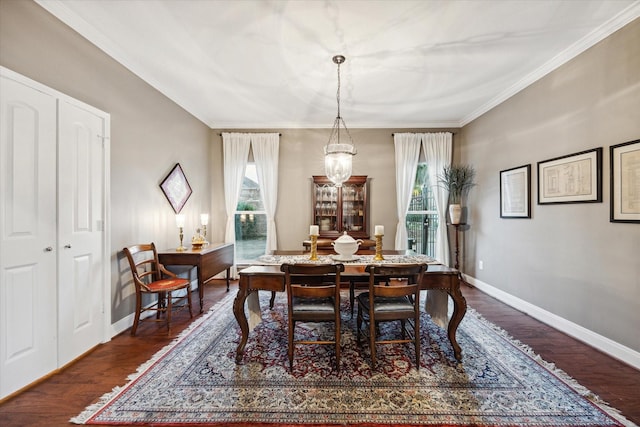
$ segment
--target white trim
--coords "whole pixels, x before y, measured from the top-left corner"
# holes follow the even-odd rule
[[[501,290],[468,275],[464,275],[465,280],[472,285],[483,292],[528,315],[582,342],[603,352],[612,357],[630,365],[636,369],[640,369],[640,352],[634,350],[572,322]]]
[[[640,16],[640,2],[635,2],[621,12],[599,27],[595,29],[544,64],[511,86],[465,117],[461,119],[459,126],[462,127],[484,114],[535,82],[541,79],[545,76],[593,46]]]

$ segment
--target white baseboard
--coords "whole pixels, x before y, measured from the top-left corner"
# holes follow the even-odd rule
[[[481,281],[471,276],[464,275],[465,280],[470,284],[487,294],[518,310],[523,312],[544,323],[607,354],[612,357],[630,365],[636,369],[640,369],[640,353],[633,350],[612,340],[554,314]]]

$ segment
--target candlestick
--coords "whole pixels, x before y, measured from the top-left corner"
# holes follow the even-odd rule
[[[204,244],[205,246],[209,244],[209,243],[206,239],[207,231],[207,227],[209,220],[209,214],[205,213],[200,214],[201,222],[201,223],[203,227],[203,236]]]
[[[179,247],[176,248],[176,251],[185,251],[187,248],[183,246],[183,241],[184,235],[183,230],[185,223],[185,216],[182,214],[177,214],[175,218],[176,220],[176,224],[179,229],[179,237],[180,243]]]
[[[375,236],[376,242],[375,257],[374,255],[373,261],[381,261],[385,259],[382,255],[382,239],[383,235],[377,233],[378,230],[376,230],[376,234]],[[376,226],[376,229],[379,227],[382,227],[380,226]]]
[[[314,234],[310,234],[311,244],[311,252],[309,260],[313,261],[317,261],[318,260],[317,253],[317,240],[318,236]]]
[[[311,235],[315,235],[315,236],[319,235],[319,226],[317,225],[310,225],[310,230],[309,234]]]
[[[179,228],[179,234],[180,246],[176,248],[176,251],[181,252],[186,250],[187,249],[184,245],[183,247],[183,239],[184,237],[183,228],[181,225]]]

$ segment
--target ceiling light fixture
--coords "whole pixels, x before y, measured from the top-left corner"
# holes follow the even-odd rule
[[[325,149],[325,174],[337,187],[341,187],[343,183],[351,177],[352,169],[352,158],[357,153],[352,138],[340,113],[340,65],[345,62],[345,57],[341,55],[337,55],[333,57],[333,61],[337,66],[338,74],[337,103],[337,113],[329,139]],[[341,141],[341,124],[344,129],[344,132],[349,139],[345,142]]]

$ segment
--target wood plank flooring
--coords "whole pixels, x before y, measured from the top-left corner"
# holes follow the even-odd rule
[[[149,322],[141,324],[136,337],[131,337],[128,330],[113,338],[111,342],[99,346],[87,355],[56,374],[0,404],[0,425],[7,427],[48,426],[68,426],[70,418],[75,416],[105,393],[127,382],[126,377],[159,350],[173,340],[191,321],[186,311],[179,311],[173,317],[173,326],[170,334],[159,324]],[[551,362],[620,411],[631,421],[640,425],[640,371],[620,362],[505,305],[474,288],[464,286],[462,291],[469,305],[489,320],[505,329],[516,339],[528,345],[546,361]],[[226,294],[225,281],[214,281],[205,288],[205,311]],[[229,291],[235,294],[237,283]]]

